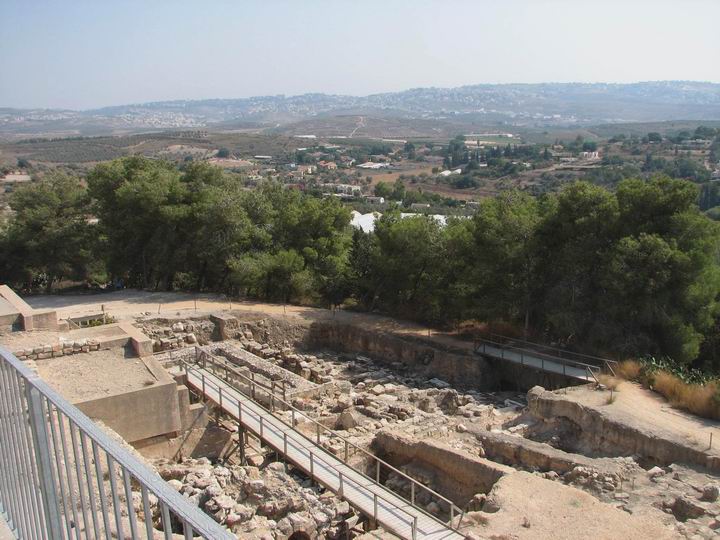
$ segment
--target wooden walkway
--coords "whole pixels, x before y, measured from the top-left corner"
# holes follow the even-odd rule
[[[266,444],[276,450],[296,467],[302,470],[315,480],[337,494],[384,528],[407,540],[428,539],[462,540],[464,536],[368,477],[357,471],[281,420],[263,407],[234,388],[209,370],[196,366],[186,365],[187,383],[231,416]]]

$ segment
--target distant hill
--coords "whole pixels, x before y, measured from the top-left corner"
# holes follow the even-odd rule
[[[584,126],[606,123],[653,122],[673,120],[720,120],[720,84],[684,81],[664,81],[628,84],[574,83],[476,85],[453,88],[418,88],[400,92],[377,94],[362,97],[320,94],[266,96],[238,99],[183,100],[116,106],[84,111],[0,108],[0,136],[8,137],[93,135],[163,129],[224,129],[297,131],[289,126],[307,121],[346,115],[368,115],[378,118],[391,118],[396,121],[415,120],[434,120],[438,122],[504,124],[519,126]]]

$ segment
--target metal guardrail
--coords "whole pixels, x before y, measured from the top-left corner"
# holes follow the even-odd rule
[[[218,393],[218,400],[211,399],[203,390],[205,399],[211,400],[221,408],[228,407],[230,403],[237,411],[238,421],[242,423],[244,417],[255,417],[259,425],[259,430],[255,433],[259,438],[289,459],[287,450],[288,446],[287,431],[283,431],[283,448],[277,447],[267,440],[263,431],[263,422],[264,417],[242,406],[242,402],[226,394],[224,400],[221,386],[205,378],[204,374],[197,368],[182,361],[186,371],[193,371],[201,376],[203,388],[207,389],[212,388]],[[338,491],[339,497],[344,497],[343,489],[344,483],[348,481],[346,476],[336,466],[316,452],[309,451],[309,467],[306,471],[314,481],[321,481],[316,474],[315,464],[322,463],[335,472],[339,487]],[[411,528],[413,540],[417,538],[418,527],[417,516],[400,507],[396,507],[395,510],[405,515],[407,525]],[[373,519],[378,520],[378,499],[393,505],[394,503],[386,497],[373,493]],[[312,442],[309,438],[276,416],[272,416],[288,428],[293,430],[308,441]],[[265,407],[255,402],[259,407],[270,413]],[[372,480],[363,473],[358,471],[363,477]],[[295,463],[299,468],[306,469],[299,463]],[[327,488],[334,489],[331,485],[325,484]],[[238,389],[233,389],[241,393]]]
[[[450,527],[458,531],[464,517],[464,510],[456,505],[450,500],[383,460],[352,442],[335,431],[320,423],[267,389],[261,389],[267,392],[271,405],[270,413],[275,412],[275,403],[280,402],[284,409],[291,411],[291,425],[286,423],[283,419],[277,418],[306,439],[320,447],[322,434],[330,434],[329,438],[340,439],[344,444],[344,455],[342,459],[343,463],[351,467],[358,473],[379,484],[383,468],[393,472],[409,482],[411,491],[409,500],[405,495],[394,492],[408,502],[415,508],[433,519],[440,521],[439,518],[416,504],[417,491],[425,492],[446,506],[450,516]],[[220,362],[212,355],[196,347],[196,362],[201,363],[206,370],[209,359],[211,370],[218,377],[218,370],[222,371],[228,382],[228,371],[234,371],[231,366]],[[364,472],[349,464],[350,451],[351,447],[355,454],[361,454],[375,464],[375,478],[371,478]],[[315,442],[296,428],[298,414],[315,427]],[[235,371],[233,375],[245,378],[249,384],[254,383],[251,379]],[[193,368],[184,360],[180,360],[186,370]],[[457,515],[461,516],[457,526],[451,526]],[[253,393],[251,397],[255,399],[256,387],[253,387]],[[205,385],[204,375],[200,371],[201,379]],[[242,393],[242,389],[234,388],[236,390]]]
[[[143,538],[154,539],[158,533],[171,540],[173,533],[182,534],[188,540],[198,536],[209,539],[232,540],[234,536],[189,502],[75,407],[69,403],[6,349],[0,347],[0,511],[17,539],[79,540],[85,538]]]
[[[475,352],[486,354],[486,344],[501,351],[501,358],[505,358],[502,352],[506,350],[515,352],[519,354],[521,360],[520,364],[525,365],[524,358],[540,360],[541,365],[532,367],[553,373],[561,373],[545,368],[545,361],[561,365],[563,369],[562,374],[567,376],[566,367],[571,367],[584,372],[587,376],[591,377],[598,383],[598,375],[602,374],[603,368],[615,376],[614,366],[618,365],[617,361],[586,355],[581,355],[587,358],[596,360],[600,365],[580,361],[549,354],[538,351],[538,350],[525,347],[521,347],[507,343],[485,338],[477,338],[474,342],[474,348]]]

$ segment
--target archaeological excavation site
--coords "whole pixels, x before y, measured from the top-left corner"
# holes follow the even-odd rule
[[[193,300],[180,295],[164,301],[116,296],[72,297],[53,307],[38,305],[0,287],[0,488],[4,519],[24,538],[97,538],[384,539],[708,539],[720,536],[720,433],[718,423],[684,413],[635,383],[613,379],[614,363],[494,335],[469,337],[436,332],[380,316],[306,308]]]

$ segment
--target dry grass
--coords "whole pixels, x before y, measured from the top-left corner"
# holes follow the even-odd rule
[[[664,396],[673,406],[707,418],[720,419],[720,395],[718,383],[712,382],[704,385],[686,383],[676,376],[669,372],[660,370],[652,373],[643,373],[642,364],[635,360],[625,360],[620,363],[616,370],[616,374],[622,379],[639,382]],[[601,378],[601,382],[610,388],[610,385]]]
[[[600,374],[598,377],[599,382],[607,388],[614,391],[617,390],[621,380],[617,378],[610,375],[604,374]]]
[[[720,407],[717,400],[718,390],[717,384],[713,382],[704,385],[688,384],[671,374],[663,371],[659,371],[653,374],[653,380],[652,389],[664,396],[672,405],[683,409],[695,414],[709,418],[720,418]]]
[[[634,360],[626,360],[621,362],[620,362],[616,370],[617,375],[622,378],[628,380],[634,381],[639,379],[641,374],[642,369],[642,365],[638,361]]]

